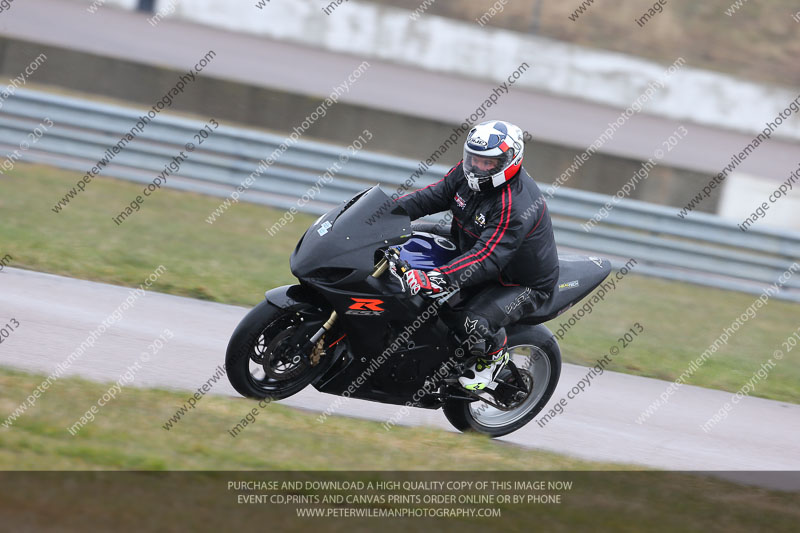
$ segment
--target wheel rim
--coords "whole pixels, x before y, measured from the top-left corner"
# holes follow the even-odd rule
[[[482,426],[493,428],[505,426],[514,423],[529,413],[537,405],[544,395],[550,381],[552,370],[549,358],[541,348],[533,345],[517,345],[509,349],[510,360],[514,362],[526,383],[533,381],[533,387],[529,395],[516,407],[509,411],[503,411],[480,401],[476,401],[469,404],[469,412],[473,419]],[[496,401],[489,393],[484,392],[480,395],[491,401]]]
[[[252,385],[260,389],[268,391],[276,391],[290,386],[303,380],[305,372],[309,368],[305,359],[297,352],[288,352],[288,340],[304,325],[297,315],[285,315],[270,322],[259,334],[251,348],[248,357],[248,378]]]

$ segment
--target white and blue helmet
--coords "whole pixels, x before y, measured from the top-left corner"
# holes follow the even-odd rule
[[[522,164],[524,146],[522,129],[508,122],[492,120],[480,123],[471,129],[464,146],[463,168],[469,187],[476,191],[487,191],[502,185],[517,174]]]

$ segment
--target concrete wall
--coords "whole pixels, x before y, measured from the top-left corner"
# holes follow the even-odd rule
[[[131,10],[136,9],[139,3],[139,0],[81,0],[87,3],[91,6],[95,6],[97,10],[106,7],[117,7]]]
[[[632,56],[584,47],[461,21],[425,14],[417,20],[411,20],[409,11],[352,0],[340,5],[328,15],[322,9],[328,2],[316,0],[270,0],[262,10],[255,7],[255,0],[157,0],[156,9],[170,8],[169,17],[296,42],[335,51],[355,54],[365,59],[378,58],[436,71],[500,82],[524,60],[533,67],[519,83],[522,87],[585,99],[624,109],[646,90],[648,85],[662,76],[666,66]],[[765,121],[773,118],[798,96],[799,91],[749,82],[726,75],[685,66],[667,80],[666,85],[645,107],[645,113],[752,133],[762,131]],[[782,124],[776,135],[800,141],[800,119]]]
[[[135,62],[126,61],[13,39],[0,38],[0,77],[16,77],[34,57],[44,52],[48,59],[27,83],[57,90],[68,90],[103,98],[110,98],[149,108],[174,84],[180,72]],[[202,76],[175,101],[170,112],[179,112],[286,134],[301,123],[319,104],[319,97],[285,92]],[[449,136],[456,125],[432,120],[426,120],[339,102],[330,108],[326,117],[318,121],[304,134],[304,138],[346,145],[366,128],[374,133],[369,150],[421,160],[426,159]],[[569,180],[569,187],[610,194],[614,194],[640,167],[639,161],[597,153]],[[647,180],[638,186],[632,198],[659,203],[681,205],[688,201],[698,182],[707,177],[686,170],[656,166]],[[579,150],[531,140],[526,145],[526,167],[539,182],[550,183],[572,163]],[[452,147],[440,164],[454,164],[460,160],[463,135],[458,145]],[[712,212],[716,209],[716,197],[703,203],[702,210]],[[413,136],[403,133],[413,131]]]
[[[726,186],[723,190],[718,207],[718,214],[734,221],[738,224],[743,224],[745,220],[750,219],[751,223],[745,225],[745,228],[777,227],[795,230],[800,230],[800,175],[800,163],[795,175],[787,174],[784,181],[786,194],[775,194],[776,189],[783,184],[772,181],[766,181],[756,177],[741,173],[733,174],[726,180]]]

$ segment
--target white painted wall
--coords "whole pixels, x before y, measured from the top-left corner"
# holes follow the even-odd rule
[[[326,0],[270,0],[262,10],[255,7],[257,0],[156,0],[156,10],[173,11],[164,18],[173,18],[315,46],[329,50],[353,54],[366,59],[378,58],[435,71],[501,82],[524,61],[532,65],[516,86],[583,99],[625,109],[645,91],[648,84],[662,76],[666,66],[628,55],[593,49],[505,30],[481,27],[476,23],[452,20],[425,13],[416,21],[410,19],[410,11],[353,0],[343,3],[327,16],[323,11]],[[682,67],[644,108],[647,113],[755,134],[800,95],[800,90],[758,84],[715,72]],[[775,136],[800,141],[800,119],[795,117],[780,126]],[[134,7],[137,0],[107,0],[107,4]]]
[[[339,5],[329,16],[322,12],[327,0],[270,0],[262,10],[255,7],[257,0],[157,0],[156,11],[171,12],[164,17],[189,21],[239,32],[245,32],[356,55],[365,59],[377,58],[435,71],[501,82],[525,60],[532,66],[515,86],[583,99],[624,109],[632,104],[652,82],[661,78],[666,66],[632,56],[578,46],[504,30],[479,27],[477,23],[457,21],[426,14],[413,22],[409,11],[352,0]],[[756,134],[799,95],[800,91],[754,83],[726,75],[685,66],[667,80],[666,84],[644,107],[645,113]],[[718,213],[740,223],[775,189],[775,182],[737,173],[726,180]],[[767,217],[757,224],[800,230],[800,186],[772,206]],[[800,141],[800,118],[795,116],[780,126],[774,136]],[[107,4],[133,8],[137,0],[107,0]]]
[[[787,195],[776,199],[774,203],[770,202],[768,198],[780,184],[775,181],[740,173],[734,173],[727,178],[722,192],[718,209],[718,214],[739,224],[752,215],[755,210],[765,202],[769,205],[763,217],[759,216],[758,220],[749,227],[767,227],[800,230],[800,180],[794,183]],[[783,181],[789,180],[791,175],[786,175]]]
[[[176,8],[171,17],[228,29],[282,39],[370,58],[379,58],[436,71],[501,82],[525,60],[533,67],[516,84],[531,89],[575,97],[624,109],[645,91],[649,83],[661,77],[666,66],[632,56],[588,48],[505,30],[481,27],[476,23],[452,20],[428,14],[412,22],[409,11],[352,0],[339,5],[329,16],[323,12],[324,0],[270,0],[263,9],[255,8],[256,0],[158,0],[157,9],[175,2]],[[710,71],[684,67],[668,80],[667,86],[645,105],[645,113],[756,134],[788,104],[800,95],[800,91],[754,83]],[[800,141],[800,120],[796,117],[782,124],[774,136]]]
[[[138,5],[138,0],[82,0],[91,6],[94,5],[97,9],[101,9],[104,7],[120,7],[126,9],[135,9]]]

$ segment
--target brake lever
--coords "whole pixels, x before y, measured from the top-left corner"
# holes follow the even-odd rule
[[[389,272],[402,282],[403,282],[401,275],[410,270],[411,270],[411,266],[405,261],[400,258],[399,251],[395,248],[388,248],[384,253],[384,255],[389,264]],[[400,272],[397,271],[399,266]]]

